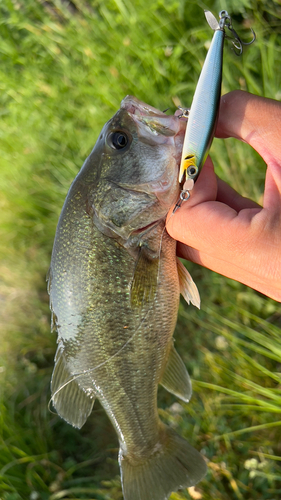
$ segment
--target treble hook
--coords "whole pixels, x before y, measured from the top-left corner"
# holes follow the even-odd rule
[[[233,51],[236,55],[240,56],[242,54],[243,50],[243,46],[251,45],[256,39],[256,35],[253,29],[251,27],[250,29],[253,35],[252,41],[248,42],[243,42],[235,30],[232,25],[231,17],[228,15],[227,11],[224,10],[219,13],[220,21],[219,25],[222,28],[226,27],[225,26],[231,31],[234,36],[234,40],[229,37],[228,37],[231,41],[234,47]]]

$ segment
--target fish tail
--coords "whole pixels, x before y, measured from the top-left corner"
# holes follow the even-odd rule
[[[171,429],[162,424],[159,442],[154,451],[148,459],[142,461],[130,460],[130,456],[123,456],[121,449],[119,455],[119,460],[124,500],[164,500],[168,499],[172,491],[176,491],[180,488],[184,488],[192,486],[202,479],[206,472],[206,464],[201,454],[196,450],[184,439]]]

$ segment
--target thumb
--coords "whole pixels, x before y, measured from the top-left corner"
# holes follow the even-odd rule
[[[237,229],[243,233],[245,227],[244,223],[240,229],[235,227],[235,221],[238,215],[236,210],[226,204],[216,201],[217,193],[217,179],[215,175],[213,165],[210,159],[208,159],[191,193],[190,197],[187,201],[182,203],[181,207],[173,213],[173,208],[169,213],[166,222],[167,231],[171,237],[184,244],[209,254],[215,253],[216,257],[223,254],[227,248],[236,246],[237,234]],[[249,217],[253,214],[250,212]]]
[[[216,200],[217,194],[217,179],[214,171],[214,167],[211,158],[208,157],[196,182],[191,192],[190,198],[185,202],[183,202],[180,208],[173,213],[174,207],[171,208],[167,216],[166,223],[166,228],[171,237],[180,241],[182,241],[183,232],[188,231],[188,222],[192,222],[189,216],[190,210],[194,207],[203,203]]]

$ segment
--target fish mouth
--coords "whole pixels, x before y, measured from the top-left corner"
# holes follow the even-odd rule
[[[182,151],[185,134],[185,127],[186,129],[185,125],[184,128],[180,129],[178,133],[179,134],[176,134],[174,138],[175,146],[175,152],[174,156],[177,164],[178,166],[178,170],[180,170],[181,159],[182,155]]]
[[[183,113],[178,108],[173,115],[168,115],[154,107],[143,102],[133,96],[129,95],[122,100],[120,107],[128,113],[138,127],[141,127],[142,133],[148,140],[151,139],[151,132],[153,135],[153,140],[157,143],[170,143],[174,148],[174,156],[178,171],[179,173],[183,146],[183,145],[187,122],[186,118],[178,118]]]
[[[171,137],[177,134],[182,126],[180,120],[173,115],[167,115],[163,112],[139,100],[133,96],[128,95],[121,101],[121,109],[126,110],[131,117],[136,123],[138,125],[145,125],[149,132],[153,134],[155,138],[159,135],[160,136]]]
[[[180,110],[176,110],[176,111],[173,116],[177,119],[178,123],[178,131],[175,135],[174,138],[175,148],[175,152],[174,156],[177,164],[178,166],[178,170],[180,170],[181,159],[184,140],[186,130],[187,120],[186,118],[179,118],[180,112],[181,114]]]
[[[145,116],[149,115],[154,116],[158,116],[167,117],[164,112],[162,112],[156,108],[145,103],[141,101],[135,97],[130,95],[128,95],[122,100],[120,108],[123,109],[127,110],[130,114],[134,115],[135,114],[139,116]]]

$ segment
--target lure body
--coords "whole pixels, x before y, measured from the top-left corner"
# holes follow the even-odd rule
[[[209,151],[213,138],[217,121],[219,104],[221,91],[223,52],[223,48],[225,35],[223,23],[221,28],[213,15],[207,11],[205,15],[209,24],[215,31],[213,38],[202,69],[193,99],[186,129],[181,161],[179,177],[179,182],[183,184],[188,179],[196,179]]]

